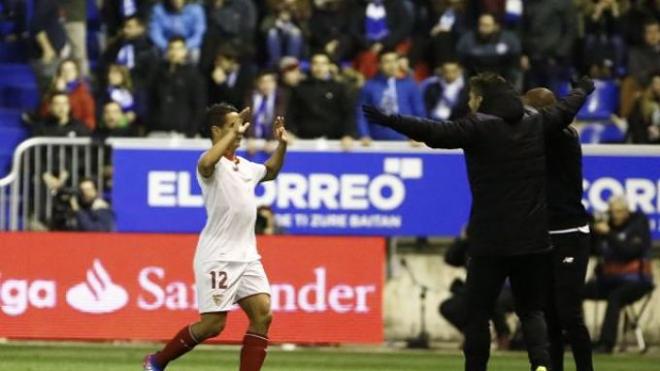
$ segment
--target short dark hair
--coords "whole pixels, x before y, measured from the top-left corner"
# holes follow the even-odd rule
[[[225,119],[227,114],[234,112],[239,112],[237,108],[230,104],[224,102],[215,104],[210,107],[206,110],[206,115],[205,119],[206,125],[206,129],[209,136],[210,136],[212,127],[215,126],[221,127],[225,125]]]
[[[485,99],[494,95],[501,93],[503,89],[509,89],[510,87],[509,83],[500,75],[490,72],[484,72],[470,78],[469,85],[471,91],[476,95],[481,96]]]

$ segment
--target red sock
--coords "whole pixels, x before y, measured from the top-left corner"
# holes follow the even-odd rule
[[[192,350],[199,342],[194,337],[191,331],[191,326],[186,326],[178,332],[176,336],[168,342],[162,350],[155,354],[154,359],[158,366],[165,368],[169,362]]]
[[[247,332],[243,339],[243,346],[241,350],[240,363],[240,371],[260,371],[266,357],[266,349],[268,345],[268,339],[266,336],[253,333]]]

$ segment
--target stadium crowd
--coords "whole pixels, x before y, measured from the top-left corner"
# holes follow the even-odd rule
[[[354,0],[128,0],[124,1],[36,0],[27,27],[34,45],[31,62],[41,87],[41,104],[25,119],[35,135],[75,135],[152,136],[176,134],[188,137],[203,136],[203,108],[219,101],[253,108],[253,123],[248,137],[271,140],[274,116],[286,115],[288,128],[297,137],[339,139],[347,150],[358,140],[365,146],[373,140],[402,140],[394,131],[369,125],[358,108],[363,104],[373,104],[391,113],[413,114],[441,120],[459,117],[467,112],[466,80],[477,72],[494,71],[506,77],[521,90],[544,85],[560,93],[571,77],[585,73],[599,80],[592,105],[596,112],[582,119],[614,124],[624,132],[621,142],[660,144],[660,2],[652,0]],[[90,3],[99,4],[100,24],[87,23]],[[3,9],[17,11],[26,2],[6,0]],[[58,110],[72,113],[69,120],[58,119]]]

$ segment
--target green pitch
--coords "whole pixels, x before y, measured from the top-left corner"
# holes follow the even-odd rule
[[[459,353],[435,352],[421,352],[378,350],[371,351],[365,350],[352,351],[339,348],[308,349],[285,352],[274,346],[270,351],[263,371],[373,371],[462,370],[462,358]],[[112,345],[40,344],[11,343],[0,345],[0,371],[140,371],[143,356],[156,347],[143,345],[117,346]],[[238,347],[216,347],[204,346],[172,364],[167,371],[236,371],[238,367]],[[602,356],[596,357],[596,370],[601,371],[622,371],[626,370],[641,371],[659,370],[660,355],[628,355]],[[497,353],[492,356],[490,371],[502,371],[529,370],[524,353]],[[567,370],[575,370],[567,358],[568,364]]]

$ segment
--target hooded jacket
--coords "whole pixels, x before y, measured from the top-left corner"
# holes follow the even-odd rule
[[[472,196],[472,205],[469,222],[470,256],[508,256],[543,252],[550,248],[547,220],[545,139],[548,134],[560,131],[570,123],[586,99],[586,93],[580,89],[574,89],[558,103],[535,114],[526,113],[518,96],[512,88],[507,91],[487,92],[478,113],[453,121],[447,121],[440,125],[436,121],[414,117],[394,115],[388,124],[391,128],[433,148],[463,148]]]

